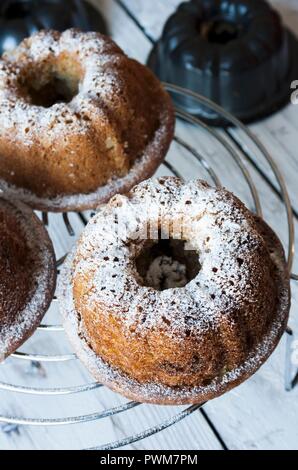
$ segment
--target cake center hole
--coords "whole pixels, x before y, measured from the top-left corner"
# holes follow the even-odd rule
[[[7,6],[7,7],[4,12],[4,18],[7,20],[19,19],[23,19],[29,15],[30,13],[30,8],[28,4],[28,1],[16,1],[11,3]]]
[[[201,34],[209,43],[226,44],[238,38],[239,36],[239,28],[237,24],[230,21],[220,20],[214,20],[206,23],[201,27]]]
[[[136,268],[143,281],[143,285],[161,291],[173,288],[180,288],[184,287],[193,279],[197,276],[201,268],[197,251],[189,250],[185,241],[172,239],[166,240],[161,239],[155,242],[150,241],[140,254],[136,260]]]
[[[62,78],[57,75],[53,75],[45,80],[40,79],[40,83],[34,80],[28,80],[28,84],[25,84],[30,100],[33,105],[40,106],[45,108],[49,108],[55,104],[60,103],[68,103],[78,94],[79,90],[79,79],[73,79],[69,80],[66,78]]]

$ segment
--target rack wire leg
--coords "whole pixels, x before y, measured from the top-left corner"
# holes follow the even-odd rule
[[[293,341],[294,335],[293,330],[289,327],[287,327],[286,332],[286,353],[285,374],[285,390],[288,391],[292,391],[294,387],[298,384],[298,370],[294,378],[292,378],[292,370],[293,368],[292,363]]]

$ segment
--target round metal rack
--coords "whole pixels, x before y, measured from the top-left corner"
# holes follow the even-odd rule
[[[170,93],[195,100],[200,104],[208,107],[226,119],[229,124],[244,133],[253,149],[257,149],[260,154],[266,160],[275,176],[281,198],[283,202],[288,224],[288,263],[290,272],[292,272],[294,257],[294,219],[290,199],[285,182],[277,165],[263,145],[248,128],[227,112],[207,99],[192,92],[170,84],[164,84]],[[249,157],[246,147],[233,145],[230,132],[210,127],[198,118],[194,117],[180,108],[176,108],[177,117],[195,128],[203,129],[220,145],[225,149],[234,161],[242,175],[245,183],[249,189],[252,203],[255,212],[262,217],[262,207],[258,191],[253,178],[246,164]],[[60,417],[51,419],[23,417],[0,415],[0,422],[10,425],[51,426],[74,425],[80,423],[95,421],[121,414],[140,406],[150,406],[132,402],[127,402],[117,406],[112,406],[98,413],[77,415],[72,417]],[[77,394],[82,394],[95,391],[103,386],[96,383],[89,383],[75,386],[51,388],[36,388],[4,383],[0,378],[0,391],[10,392],[32,396],[32,400],[38,396],[51,396],[60,397]],[[129,435],[124,439],[91,449],[93,450],[109,450],[126,446],[151,436],[172,426],[201,408],[205,404],[189,406],[170,418],[147,429],[140,433]],[[174,140],[177,145],[190,155],[196,162],[196,168],[199,164],[203,173],[207,173],[215,186],[220,187],[221,181],[216,170],[208,160],[208,155],[202,154],[201,150],[192,146],[190,142],[181,138],[178,131]],[[76,360],[75,354],[52,355],[38,354],[28,354],[21,352],[17,352],[12,356],[14,360],[30,361],[34,363],[63,363]],[[62,325],[50,325],[42,324],[38,330],[52,334],[63,331]],[[182,178],[183,172],[177,170],[176,166],[167,159],[163,164],[167,172]],[[62,217],[69,236],[71,237],[75,234],[68,214],[64,213]],[[42,219],[45,225],[51,224],[51,219],[47,213],[42,213]],[[88,217],[79,212],[78,216],[82,222],[82,228],[88,221]],[[57,261],[58,274],[59,268],[64,262],[66,254]],[[298,275],[291,273],[292,280],[298,280]],[[200,172],[193,176],[200,176]],[[288,329],[289,334],[293,333]],[[56,298],[52,301],[57,302]]]

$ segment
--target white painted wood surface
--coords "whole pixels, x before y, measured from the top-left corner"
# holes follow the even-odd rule
[[[289,393],[284,391],[283,375],[284,371],[285,340],[281,344],[265,366],[251,379],[233,391],[206,405],[206,413],[228,448],[233,449],[298,449],[298,388]],[[79,449],[102,444],[122,438],[150,427],[177,413],[179,408],[143,406],[123,414],[91,423],[51,428],[26,426],[12,427],[0,424],[0,449]],[[151,47],[150,39],[154,40],[159,36],[164,22],[180,0],[157,0],[150,2],[143,0],[93,0],[107,19],[110,33],[128,54],[144,63]],[[126,401],[104,388],[91,392],[63,397],[32,397],[9,392],[0,392],[0,415],[36,418],[54,418],[94,413]],[[298,106],[290,105],[276,115],[252,126],[252,130],[266,146],[281,168],[292,196],[292,204],[298,212],[298,187],[297,183],[298,165],[297,147],[298,139]],[[30,368],[30,363],[10,358],[0,369],[0,381],[34,387],[60,387],[93,382],[88,373],[77,361],[63,364],[44,364],[38,369]],[[143,441],[133,444],[130,449],[221,449],[222,445],[203,415],[198,412],[174,427]],[[176,133],[190,143],[207,158],[225,185],[239,196],[252,208],[252,203],[248,190],[237,166],[215,141],[203,131],[179,122]],[[254,165],[246,163],[259,191],[266,219],[276,230],[286,246],[287,235],[285,214],[279,196],[272,191],[269,183],[276,184],[266,162],[261,161],[257,151],[251,149],[250,155]],[[24,347],[23,351],[47,354],[66,353],[71,352],[63,333],[38,332]],[[167,158],[185,177],[192,176],[195,172],[202,177],[208,177],[187,153],[180,151],[174,143]],[[55,244],[58,258],[74,243],[67,234],[61,216],[50,216],[50,232]],[[298,29],[298,5],[296,0],[275,2],[289,26]],[[290,325],[298,333],[298,288],[293,284],[293,305]],[[46,319],[48,323],[60,323],[58,307],[53,305]],[[83,225],[73,213],[70,219],[78,235]],[[242,143],[247,143],[243,135],[237,131],[234,136]],[[167,174],[163,166],[158,173]],[[258,169],[267,176],[267,182]]]

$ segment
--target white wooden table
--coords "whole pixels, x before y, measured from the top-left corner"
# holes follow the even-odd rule
[[[271,449],[298,449],[298,387],[291,392],[284,391],[284,373],[285,341],[284,338],[275,353],[256,375],[238,388],[218,399],[208,403],[202,412],[197,412],[177,425],[161,433],[127,447],[134,449]],[[47,427],[0,425],[0,449],[77,449],[95,446],[120,439],[150,427],[179,412],[180,408],[142,406],[123,414],[90,423],[51,428]],[[153,42],[159,35],[166,19],[181,0],[93,0],[107,20],[110,33],[128,54],[143,62],[147,57]],[[67,417],[97,412],[125,401],[104,388],[91,392],[63,397],[30,396],[4,391],[0,391],[0,415],[39,418]],[[294,210],[298,215],[298,106],[289,105],[276,115],[251,126],[252,131],[260,138],[281,168],[290,192]],[[9,359],[0,369],[0,381],[34,387],[59,387],[82,384],[92,380],[88,373],[76,360],[62,364],[51,363],[33,366],[28,362],[17,359]],[[287,239],[287,229],[284,211],[271,169],[259,157],[258,153],[251,152],[247,165],[259,190],[266,220],[272,225],[286,245]],[[246,201],[248,193],[243,182],[217,151],[209,137],[182,124],[179,128],[179,133],[203,153],[217,170],[224,184]],[[63,333],[38,332],[21,350],[33,353],[54,354],[71,352]],[[50,216],[50,231],[54,241],[58,257],[68,250],[73,242],[67,235],[61,216]],[[274,1],[285,21],[294,31],[298,33],[298,0]],[[193,174],[194,170],[186,159],[173,148],[168,158],[185,173]],[[298,286],[293,283],[293,303],[290,324],[298,337]],[[53,306],[45,319],[50,323],[60,323],[58,307]],[[83,229],[77,216],[73,214],[71,220],[77,234]],[[244,136],[236,131],[234,138],[245,144]],[[298,262],[294,270],[298,272]]]

